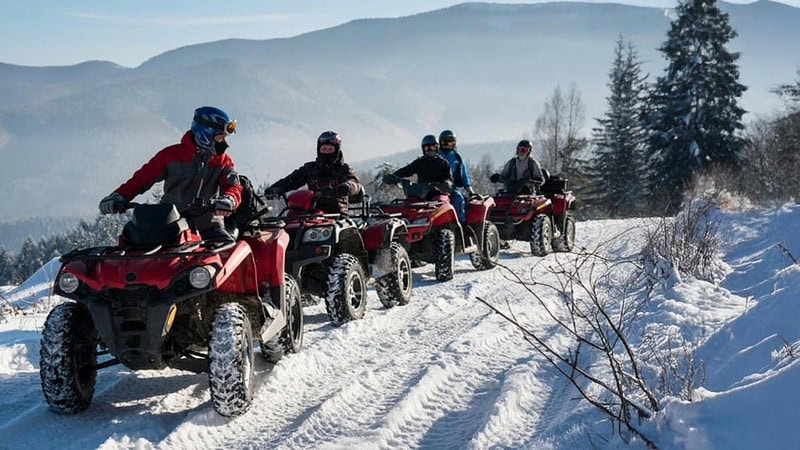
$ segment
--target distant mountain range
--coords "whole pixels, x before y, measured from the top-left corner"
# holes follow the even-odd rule
[[[421,136],[449,128],[457,133],[461,144],[515,140],[530,132],[544,102],[557,85],[577,84],[587,108],[587,129],[605,108],[606,85],[615,42],[621,34],[635,42],[653,79],[666,66],[656,48],[664,41],[670,18],[668,10],[615,4],[555,3],[520,5],[468,3],[397,19],[366,19],[294,37],[261,41],[228,40],[188,46],[158,55],[136,68],[124,68],[108,62],[90,62],[68,67],[28,67],[0,64],[0,196],[0,221],[36,216],[94,214],[98,200],[117,186],[159,149],[177,141],[189,124],[194,107],[208,104],[223,107],[240,120],[240,133],[231,139],[231,153],[240,171],[259,182],[273,181],[313,156],[315,136],[329,128],[341,133],[348,162],[378,158],[417,148]],[[730,46],[741,53],[741,81],[749,87],[742,105],[752,112],[769,112],[779,106],[778,99],[768,91],[779,83],[792,81],[800,61],[800,9],[773,2],[763,1],[744,5],[721,4],[741,36]]]

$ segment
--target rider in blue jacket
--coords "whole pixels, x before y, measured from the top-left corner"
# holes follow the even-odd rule
[[[456,137],[451,130],[443,130],[439,136],[439,152],[441,156],[449,162],[454,181],[453,189],[450,194],[451,202],[456,210],[461,223],[466,223],[466,209],[465,198],[457,187],[465,188],[469,195],[475,195],[468,171],[468,169],[457,150],[457,142]]]

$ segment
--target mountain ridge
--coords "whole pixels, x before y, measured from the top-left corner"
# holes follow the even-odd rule
[[[110,62],[89,62],[74,66],[35,67],[0,65],[0,153],[6,162],[0,169],[0,192],[16,201],[0,204],[0,216],[8,220],[45,215],[78,215],[95,213],[98,199],[110,192],[158,150],[177,141],[191,120],[191,110],[200,105],[218,105],[240,120],[240,132],[230,140],[231,152],[239,171],[261,182],[277,179],[314,156],[314,141],[321,130],[334,129],[342,135],[347,160],[353,163],[418,148],[420,137],[447,128],[455,130],[461,144],[515,140],[530,132],[542,106],[558,84],[563,88],[575,81],[585,103],[587,130],[603,111],[614,44],[620,33],[633,40],[642,55],[644,71],[658,76],[665,66],[656,49],[664,40],[669,21],[664,8],[592,3],[555,3],[524,5],[468,3],[403,17],[362,19],[292,37],[264,40],[231,39],[182,47],[157,55],[136,68],[125,68]],[[741,53],[742,81],[750,87],[741,101],[745,108],[758,114],[772,111],[781,104],[769,89],[793,79],[798,63],[785,56],[799,45],[800,9],[767,1],[745,5],[722,4],[741,36],[730,46]],[[56,197],[30,186],[50,185]]]

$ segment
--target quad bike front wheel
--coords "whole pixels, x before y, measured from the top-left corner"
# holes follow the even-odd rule
[[[71,414],[85,410],[91,403],[95,389],[97,370],[97,355],[98,333],[89,313],[83,305],[71,302],[58,305],[48,315],[42,333],[40,355],[40,374],[42,390],[46,401],[52,410],[58,413]]]
[[[254,356],[253,335],[250,321],[245,307],[239,303],[229,302],[221,305],[216,311],[214,316],[208,357],[209,361],[209,381],[212,403],[215,409],[220,415],[228,417],[237,416],[245,412],[252,402],[254,391]]]
[[[365,313],[367,300],[367,279],[360,261],[354,256],[343,252],[335,258],[329,269],[325,295],[326,309],[333,324],[337,326],[353,320],[361,319]]]
[[[387,308],[391,308],[397,305],[404,306],[410,301],[413,281],[411,269],[411,262],[408,254],[405,248],[397,242],[393,242],[389,249],[391,260],[391,267],[395,268],[394,272],[387,274],[376,280],[376,290],[381,303]]]
[[[541,214],[534,217],[532,222],[531,229],[530,247],[533,256],[541,257],[545,256],[553,251],[553,238],[552,223],[549,216],[544,214]]]
[[[279,361],[284,354],[293,353],[298,353],[302,348],[304,332],[304,328],[303,305],[299,288],[292,275],[284,274],[285,292],[285,297],[287,313],[287,324],[278,334],[268,341],[262,341],[261,346],[262,354],[268,362],[275,363]]]
[[[484,222],[477,227],[477,231],[482,233],[481,247],[478,252],[471,253],[470,258],[474,267],[479,270],[487,270],[495,267],[499,259],[499,253],[501,244],[500,240],[499,231],[494,223],[490,222]]]
[[[435,276],[438,281],[448,281],[453,278],[455,254],[455,237],[453,232],[449,229],[439,229],[434,236],[433,246],[435,269]]]
[[[555,240],[553,247],[554,247],[555,251],[562,252],[569,252],[573,250],[575,239],[575,219],[571,212],[567,212],[565,217],[564,228],[559,238]]]

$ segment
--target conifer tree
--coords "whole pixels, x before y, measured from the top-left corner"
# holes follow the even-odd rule
[[[3,247],[0,247],[0,285],[11,284],[17,282],[16,267],[16,262],[14,256]]]
[[[658,78],[651,93],[651,114],[649,118],[650,146],[655,165],[655,176],[651,181],[659,188],[661,204],[667,211],[673,212],[680,206],[682,193],[696,171],[719,167],[736,171],[740,166],[744,141],[739,132],[743,127],[741,119],[745,111],[738,106],[738,100],[747,87],[739,83],[738,53],[729,52],[726,48],[727,43],[738,35],[729,23],[728,15],[720,11],[715,0],[680,0],[665,43],[659,49],[669,62],[664,75]]]
[[[643,193],[647,191],[646,181],[648,166],[644,152],[646,147],[646,134],[643,122],[643,106],[646,76],[642,75],[637,52],[630,40],[626,44],[620,36],[614,52],[614,61],[610,72],[608,85],[610,92],[607,98],[607,110],[602,118],[596,119],[599,126],[593,130],[593,142],[596,148],[590,165],[592,185],[587,193],[596,207],[600,209],[602,214],[614,217],[635,215],[642,213],[645,205]]]

